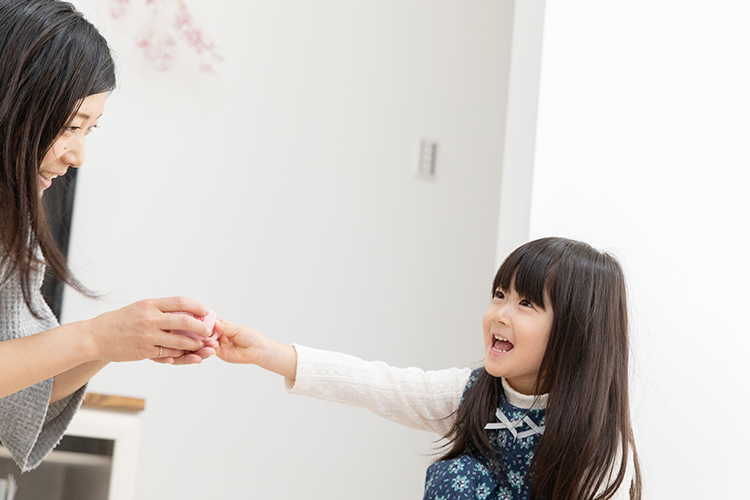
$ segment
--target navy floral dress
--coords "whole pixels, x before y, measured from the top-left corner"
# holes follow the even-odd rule
[[[489,430],[489,438],[496,451],[496,455],[490,460],[478,460],[468,455],[454,459],[437,462],[427,469],[424,500],[528,500],[530,495],[530,486],[526,478],[535,449],[544,430],[545,410],[520,408],[511,405],[507,400],[501,387],[496,417],[498,422],[488,424],[485,428]],[[474,370],[471,375],[463,395],[476,381],[480,370]]]

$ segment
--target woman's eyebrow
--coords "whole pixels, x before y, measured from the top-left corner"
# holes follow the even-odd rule
[[[86,120],[88,120],[91,118],[88,114],[80,112],[78,112],[77,114],[76,112],[76,117],[80,117]],[[98,120],[103,114],[102,112],[96,119]]]

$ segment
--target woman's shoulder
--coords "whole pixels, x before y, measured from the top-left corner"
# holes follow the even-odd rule
[[[13,273],[11,262],[6,257],[2,247],[0,244],[0,293],[5,293],[6,289],[10,288],[18,279],[17,273]]]
[[[17,266],[8,255],[8,249],[0,242],[0,291],[7,286],[20,286],[21,279],[20,272]],[[41,287],[46,269],[44,263],[44,258],[41,249],[38,244],[30,248],[31,271],[29,275],[30,283],[33,288],[39,288]]]

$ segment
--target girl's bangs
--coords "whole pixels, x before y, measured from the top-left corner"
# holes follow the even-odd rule
[[[496,289],[509,290],[512,286],[521,297],[544,309],[547,305],[544,300],[545,290],[550,284],[557,258],[543,248],[535,248],[535,245],[529,244],[517,249],[507,257],[498,271],[493,284],[493,295]]]

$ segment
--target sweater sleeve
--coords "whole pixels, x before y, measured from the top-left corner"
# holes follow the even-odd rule
[[[368,362],[349,355],[294,345],[297,352],[297,369],[295,381],[286,380],[287,389],[291,393],[365,408],[391,421],[413,428],[437,433],[443,437],[449,432],[464,389],[472,370],[455,368],[428,372],[417,368],[394,368],[380,361]]]
[[[53,379],[49,379],[0,399],[0,441],[10,452],[14,460],[23,472],[35,469],[60,441],[66,429],[82,402],[85,394],[85,386],[67,397],[51,405],[49,403],[52,389]]]
[[[9,451],[14,460],[23,472],[36,468],[62,438],[67,427],[83,400],[85,393],[85,386],[62,400],[50,405],[53,382],[51,378],[0,399],[0,441]],[[0,342],[35,334],[59,326],[56,319],[45,302],[39,290],[41,286],[44,272],[44,268],[39,268],[35,274],[32,290],[32,305],[40,316],[33,315],[24,302],[19,277],[0,271]]]

